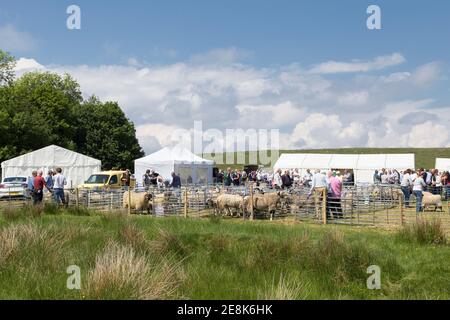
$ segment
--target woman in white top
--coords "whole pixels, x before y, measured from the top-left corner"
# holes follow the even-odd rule
[[[423,177],[422,173],[419,173],[417,177],[417,178],[414,179],[413,184],[413,192],[416,198],[416,213],[421,212],[422,210],[422,203],[423,193],[422,193],[425,187],[427,186]]]

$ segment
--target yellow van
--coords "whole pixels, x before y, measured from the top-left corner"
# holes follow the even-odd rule
[[[86,180],[84,184],[79,185],[78,188],[83,189],[97,190],[120,189],[125,186],[125,182],[122,179],[126,173],[126,171],[104,171],[99,173],[93,174]],[[130,179],[130,187],[133,188],[135,187],[136,181],[135,179]]]

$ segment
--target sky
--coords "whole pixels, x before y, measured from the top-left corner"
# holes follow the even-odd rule
[[[450,147],[450,141],[450,68],[450,2],[445,0],[427,1],[384,1],[344,0],[340,1],[254,0],[136,1],[65,1],[61,0],[31,1],[16,0],[0,3],[0,48],[10,52],[18,59],[17,76],[34,70],[69,73],[79,82],[85,97],[95,94],[103,100],[118,101],[125,113],[135,124],[140,142],[147,154],[173,142],[173,132],[182,129],[194,132],[194,121],[202,121],[203,129],[280,130],[280,147],[290,149],[344,147]],[[81,10],[81,30],[69,30],[66,25],[68,5],[77,5]],[[370,15],[366,11],[369,5],[378,5],[381,10],[381,30],[368,30],[366,22]]]

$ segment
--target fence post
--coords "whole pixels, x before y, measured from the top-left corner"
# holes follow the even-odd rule
[[[79,188],[76,188],[76,208],[79,209]]]
[[[253,188],[253,184],[251,184],[250,187],[250,220],[253,221],[254,219],[254,199],[253,194],[254,192]]]
[[[323,224],[326,225],[327,223],[327,211],[326,213],[327,207],[327,188],[324,188],[323,191],[322,200],[323,198],[322,207],[322,214]]]
[[[131,215],[131,198],[132,200],[131,195],[131,188],[132,187],[128,186],[128,204],[127,211],[128,215]]]
[[[403,198],[402,194],[399,198],[400,211],[401,223],[402,227],[405,224],[404,217],[403,199]]]
[[[188,214],[188,200],[187,187],[185,188],[184,197],[184,217],[187,218]]]

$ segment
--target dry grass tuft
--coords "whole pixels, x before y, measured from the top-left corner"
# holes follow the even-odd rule
[[[306,300],[310,295],[310,285],[307,283],[300,282],[300,280],[291,278],[285,278],[281,273],[278,283],[275,283],[275,279],[268,287],[260,296],[260,300]]]
[[[87,297],[93,299],[164,299],[173,296],[180,283],[180,278],[181,268],[179,263],[175,263],[162,259],[154,259],[150,260],[143,255],[138,255],[131,246],[123,246],[111,241],[106,247],[103,252],[97,255],[96,261],[94,269],[89,272],[88,278]]]
[[[399,231],[398,236],[403,240],[410,242],[416,242],[420,244],[425,244],[444,245],[448,243],[445,230],[441,220],[439,219],[435,219],[428,221],[424,219],[420,219],[417,223],[410,225],[405,226],[402,230]]]
[[[153,240],[149,243],[150,249],[152,252],[163,255],[171,252],[182,256],[186,256],[186,249],[181,240],[175,235],[161,228],[158,229],[158,234],[157,238]]]

